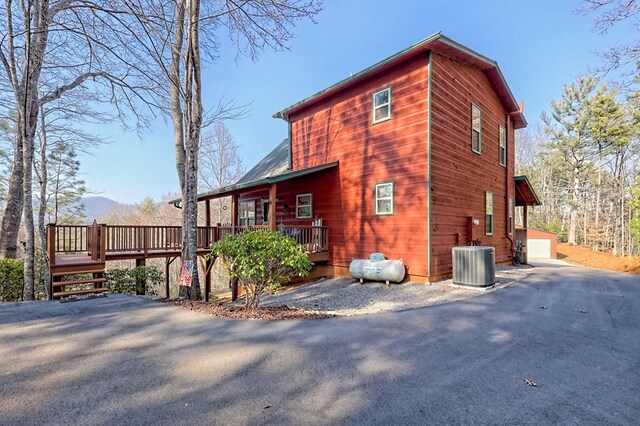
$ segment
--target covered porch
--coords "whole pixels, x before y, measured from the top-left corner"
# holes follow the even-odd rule
[[[329,260],[329,229],[323,217],[323,200],[319,198],[318,186],[322,186],[322,179],[338,167],[338,161],[309,168],[270,175],[263,175],[251,180],[241,180],[235,184],[198,195],[198,201],[204,204],[205,228],[211,228],[241,230],[264,229],[281,232],[291,237],[304,246],[312,262],[325,262]],[[231,211],[217,214],[220,222],[212,223],[212,203],[223,198],[229,200],[226,204],[220,203],[218,208]],[[174,203],[179,208],[179,200]]]
[[[542,205],[538,197],[526,176],[515,176],[515,208],[520,210],[518,216],[522,218],[521,226],[516,226],[515,233],[515,237],[516,241],[521,241],[522,245],[522,257],[525,264],[528,263],[527,245],[528,245],[527,237],[528,221],[528,207]]]

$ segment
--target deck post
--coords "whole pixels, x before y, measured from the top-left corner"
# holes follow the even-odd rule
[[[106,234],[107,234],[106,230],[107,224],[101,224],[96,226],[97,232],[97,237],[96,241],[99,241],[98,247],[96,251],[100,254],[98,258],[101,262],[106,262]]]
[[[56,246],[55,248],[56,240],[55,241],[56,233],[56,223],[51,223],[47,225],[47,255],[50,267],[55,266],[55,260]]]
[[[149,243],[149,237],[148,230],[148,226],[145,226],[143,229],[143,251],[145,259],[147,258]]]
[[[146,279],[138,277],[137,276],[136,283],[136,295],[142,295],[146,294]],[[146,259],[139,259],[139,258],[135,260],[136,262],[136,268],[143,266],[143,267],[146,266]]]
[[[95,219],[88,229],[88,233],[90,233],[90,238],[88,238],[88,245],[87,249],[91,254],[91,259],[95,261],[99,259],[98,254],[99,251],[98,226]]]
[[[165,258],[165,288],[166,298],[169,299],[170,297],[170,267],[171,263],[177,258],[166,257],[168,258]]]
[[[276,205],[277,199],[276,195],[277,185],[276,183],[272,183],[270,188],[269,195],[269,229],[272,231],[276,231],[276,227],[277,223],[276,218]]]
[[[205,225],[206,227],[210,227],[211,225],[211,211],[210,200],[208,199],[206,200],[205,201]]]
[[[232,234],[235,234],[236,227],[238,226],[238,195],[236,194],[232,194],[231,212]]]

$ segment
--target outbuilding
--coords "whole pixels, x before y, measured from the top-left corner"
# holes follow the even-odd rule
[[[529,228],[527,230],[527,250],[528,258],[553,259],[557,259],[557,235],[551,232]]]

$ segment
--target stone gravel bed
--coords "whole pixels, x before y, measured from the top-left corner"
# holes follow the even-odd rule
[[[356,280],[349,278],[322,279],[318,281],[272,295],[263,296],[261,306],[285,306],[347,316],[412,309],[465,299],[501,289],[525,278],[533,272],[533,268],[529,266],[496,266],[496,284],[492,287],[480,289],[461,287],[453,284],[452,279],[443,280],[428,284],[408,282],[407,283],[386,285],[384,283],[368,282],[361,284]]]

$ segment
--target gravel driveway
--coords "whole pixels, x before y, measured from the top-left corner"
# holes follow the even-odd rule
[[[490,288],[482,289],[472,289],[455,286],[451,279],[438,281],[431,284],[416,283],[412,282],[387,285],[381,283],[369,282],[361,284],[356,280],[349,278],[324,279],[316,282],[281,292],[275,295],[263,296],[261,306],[286,306],[331,313],[338,315],[359,315],[380,312],[398,311],[429,306],[473,297],[503,288],[523,279],[532,273],[533,268],[529,266],[496,266],[496,284]]]

